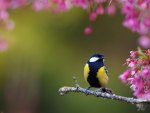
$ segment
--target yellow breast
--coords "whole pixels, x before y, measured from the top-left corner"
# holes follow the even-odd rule
[[[105,70],[104,66],[100,68],[97,73],[97,77],[100,85],[103,87],[105,87],[107,84],[109,79]]]
[[[87,82],[88,75],[90,70],[89,69],[89,65],[87,63],[84,68],[84,78]]]

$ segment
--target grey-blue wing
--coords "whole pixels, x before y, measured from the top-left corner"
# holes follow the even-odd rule
[[[106,72],[106,73],[108,77],[108,70],[105,65],[104,68]]]

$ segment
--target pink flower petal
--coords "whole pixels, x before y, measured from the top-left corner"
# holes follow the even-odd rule
[[[92,30],[93,31],[91,26],[87,26],[84,31],[85,34],[88,35],[92,34]]]
[[[146,48],[150,48],[150,37],[146,36],[141,36],[138,41],[138,42],[142,47]]]

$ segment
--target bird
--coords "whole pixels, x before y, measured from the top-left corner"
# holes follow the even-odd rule
[[[106,92],[106,91],[105,87],[107,86],[109,79],[108,75],[108,71],[105,65],[104,64],[104,55],[100,54],[93,54],[89,59],[85,65],[84,68],[84,77],[85,81],[89,83],[90,87],[89,85],[88,89],[92,87],[97,88],[103,89],[104,92]]]

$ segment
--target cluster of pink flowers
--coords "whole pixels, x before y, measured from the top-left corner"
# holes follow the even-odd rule
[[[10,19],[9,12],[11,10],[13,10],[20,7],[24,6],[29,5],[31,4],[34,10],[38,11],[44,9],[48,8],[49,4],[48,0],[0,0],[0,31],[5,30],[12,30],[14,27],[15,26],[13,21]],[[0,34],[0,52],[6,51],[8,47],[8,44],[5,38],[4,38],[5,36]]]
[[[123,25],[128,28],[133,32],[135,32],[139,34],[140,36],[138,41],[141,46],[145,48],[150,48],[150,9],[150,0],[52,0],[56,5],[58,10],[61,11],[67,10],[71,8],[73,6],[77,6],[81,7],[86,10],[89,11],[89,21],[93,22],[94,21],[95,21],[98,16],[104,14],[112,15],[115,14],[117,5],[121,10],[122,14],[126,15],[125,16],[125,18],[123,22]],[[89,25],[85,28],[84,32],[88,35],[91,34],[93,30],[91,25]],[[108,3],[111,2],[110,4]]]
[[[45,9],[50,10],[55,13],[62,12],[68,10],[72,7],[74,6],[76,7],[80,7],[88,11],[89,11],[89,20],[91,21],[95,21],[98,15],[102,15],[102,14],[106,13],[110,15],[114,14],[115,12],[115,7],[113,3],[105,8],[103,6],[104,3],[109,1],[107,0],[0,0],[0,29],[3,28],[8,29],[12,29],[14,26],[14,22],[9,19],[9,15],[8,10],[12,10],[21,7],[21,6],[32,5],[33,9],[37,11],[39,11]],[[87,28],[85,28],[85,34],[91,34],[92,32],[92,28],[91,26],[87,26]]]
[[[9,19],[9,10],[13,10],[22,6],[30,5],[32,6],[34,10],[39,11],[44,9],[52,11],[53,13],[57,13],[62,12],[68,10],[73,7],[79,7],[85,10],[89,13],[89,17],[88,18],[90,23],[87,26],[84,30],[84,32],[86,35],[90,35],[93,31],[91,23],[95,21],[99,15],[108,14],[106,15],[111,15],[115,14],[116,10],[117,7],[121,9],[122,14],[126,15],[125,16],[125,18],[123,22],[123,25],[128,28],[132,31],[137,33],[141,36],[140,37],[138,41],[141,46],[145,48],[150,48],[150,0],[0,0],[0,29],[6,29],[8,30],[13,29],[14,25],[13,21]]]
[[[7,0],[0,0],[0,29],[5,29],[9,30],[13,28],[14,24],[12,23],[14,22],[9,19],[9,14],[7,10],[9,4],[6,3],[8,3]]]
[[[138,51],[131,51],[130,54],[130,59],[129,57],[126,61],[126,63],[128,67],[126,71],[121,75],[119,77],[121,80],[123,82],[130,85],[130,87],[134,93],[133,95],[137,97],[138,98],[149,99],[150,101],[150,49],[149,49],[145,51],[143,51],[139,49]]]
[[[122,12],[125,16],[125,18],[123,22],[123,25],[128,28],[132,30],[133,32],[137,32],[139,35],[140,33],[139,44],[145,48],[150,48],[150,0],[121,0],[122,4]]]
[[[51,2],[55,8],[54,8],[56,12],[61,12],[69,9],[74,6],[76,7],[80,7],[89,12],[89,21],[91,22],[95,21],[98,16],[107,13],[105,14],[112,15],[115,13],[116,9],[115,4],[114,6],[114,2],[112,2],[109,6],[109,0],[52,0]],[[84,32],[86,35],[90,35],[91,34],[93,30],[92,31],[92,27],[93,26],[89,25],[85,28]],[[107,5],[105,8],[104,5],[107,1]]]
[[[47,8],[49,4],[48,5],[48,0],[0,0],[0,29],[3,29],[10,30],[14,28],[14,24],[13,22],[9,17],[9,10],[13,10],[17,8],[31,4],[32,4],[33,8],[36,10],[41,10]]]

